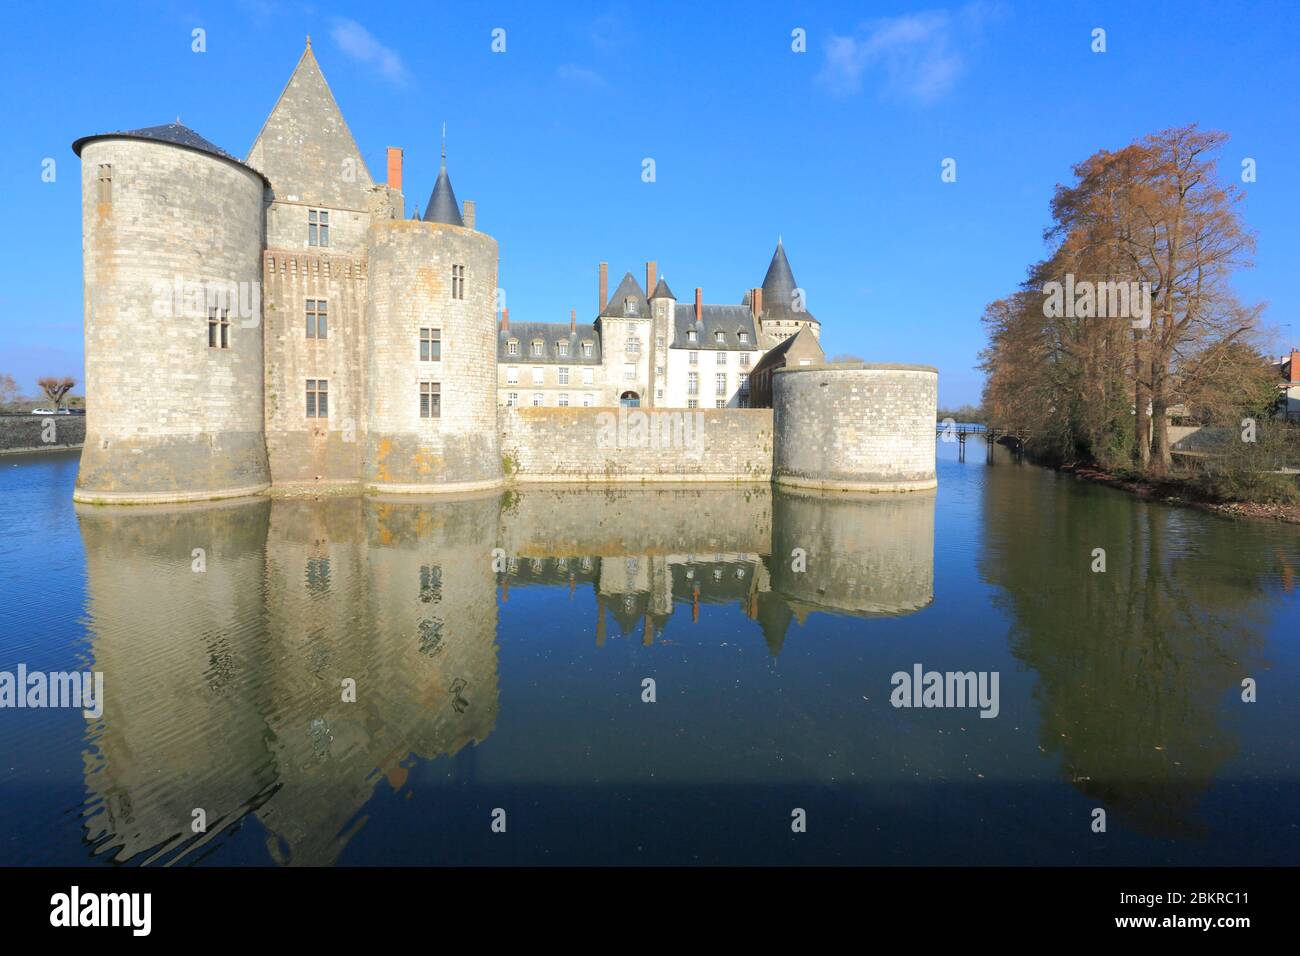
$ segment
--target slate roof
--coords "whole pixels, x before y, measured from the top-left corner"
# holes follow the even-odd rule
[[[675,328],[671,347],[694,350],[742,350],[757,351],[759,347],[753,317],[749,308],[737,305],[702,305],[702,324],[695,323],[695,307],[693,303],[677,303],[674,316]],[[693,329],[697,331],[697,342],[689,342],[687,332]],[[717,343],[715,334],[718,330],[724,334],[723,343]],[[746,333],[747,341],[742,343],[739,337],[740,332]]]
[[[75,154],[80,156],[85,145],[93,141],[104,139],[125,139],[146,140],[167,143],[207,154],[229,161],[254,172],[266,182],[266,177],[260,172],[214,144],[191,129],[177,122],[163,125],[132,130],[96,134],[80,138],[73,142],[72,147]]]
[[[450,182],[444,161],[424,212],[423,221],[430,222],[437,222],[459,226],[464,225],[459,206]]]
[[[663,297],[676,298],[667,285],[664,278],[660,277],[655,287],[650,296],[651,300]]]
[[[757,372],[761,370],[775,365],[781,367],[785,365],[784,356],[793,348],[796,343],[800,343],[802,352],[805,348],[811,348],[820,353],[823,361],[825,357],[822,349],[814,334],[808,326],[803,326],[794,334],[783,340],[766,352],[754,367],[753,372]]]
[[[651,314],[645,293],[631,272],[627,272],[601,311],[600,316],[615,318],[634,317],[641,318],[649,318]],[[625,300],[630,298],[634,301],[636,310],[634,316],[628,316],[625,311]]]
[[[600,337],[592,326],[579,325],[576,330],[571,330],[569,323],[556,323],[516,322],[512,321],[508,329],[498,329],[498,362],[516,365],[545,365],[597,366],[601,364],[602,349]],[[544,356],[532,355],[532,342],[538,339],[543,340]],[[519,355],[508,355],[507,344],[511,338],[519,341]],[[580,344],[584,341],[592,342],[592,356],[583,357]],[[560,341],[568,343],[568,356],[561,356],[557,345]]]
[[[797,285],[784,250],[782,242],[779,240],[762,285],[762,318],[815,320],[810,311],[796,312],[793,308],[793,295]]]

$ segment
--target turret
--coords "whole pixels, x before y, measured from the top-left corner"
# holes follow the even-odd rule
[[[87,431],[74,499],[85,502],[168,502],[229,497],[264,491],[270,482],[263,428],[263,343],[262,272],[264,176],[178,122],[155,127],[83,137],[72,145],[82,162],[82,192],[87,411]]]

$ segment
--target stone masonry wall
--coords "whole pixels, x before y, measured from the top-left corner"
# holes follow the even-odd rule
[[[502,456],[508,478],[521,483],[542,482],[769,481],[772,473],[773,421],[771,409],[669,409],[544,408],[500,408]]]
[[[86,417],[82,415],[65,415],[45,416],[26,415],[0,417],[0,453],[61,448],[74,448],[83,445],[86,429]],[[52,427],[47,429],[46,422],[53,422]],[[45,440],[48,435],[53,441]]]
[[[263,428],[263,336],[261,298],[264,184],[252,171],[221,158],[169,144],[112,138],[86,143],[82,153],[82,200],[85,297],[87,434],[75,497],[83,501],[173,501],[251,493],[269,484]],[[229,304],[229,348],[209,348],[206,295],[232,286],[240,293]],[[97,179],[101,165],[112,167],[111,199],[102,202]]]
[[[800,486],[874,491],[917,490],[935,488],[935,415],[937,399],[937,370],[927,366],[856,364],[791,367],[778,370],[773,377],[775,450],[774,473],[778,483]]]

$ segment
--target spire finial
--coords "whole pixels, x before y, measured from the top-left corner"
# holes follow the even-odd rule
[[[307,49],[311,49],[311,38],[310,34],[306,34],[306,45]]]
[[[445,169],[446,149],[446,124],[445,120],[442,124],[442,138],[441,149],[442,165]]]

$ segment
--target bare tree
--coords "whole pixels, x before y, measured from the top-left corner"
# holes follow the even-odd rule
[[[75,385],[74,379],[70,377],[60,377],[48,376],[38,379],[37,384],[56,407],[60,405],[64,397]]]

